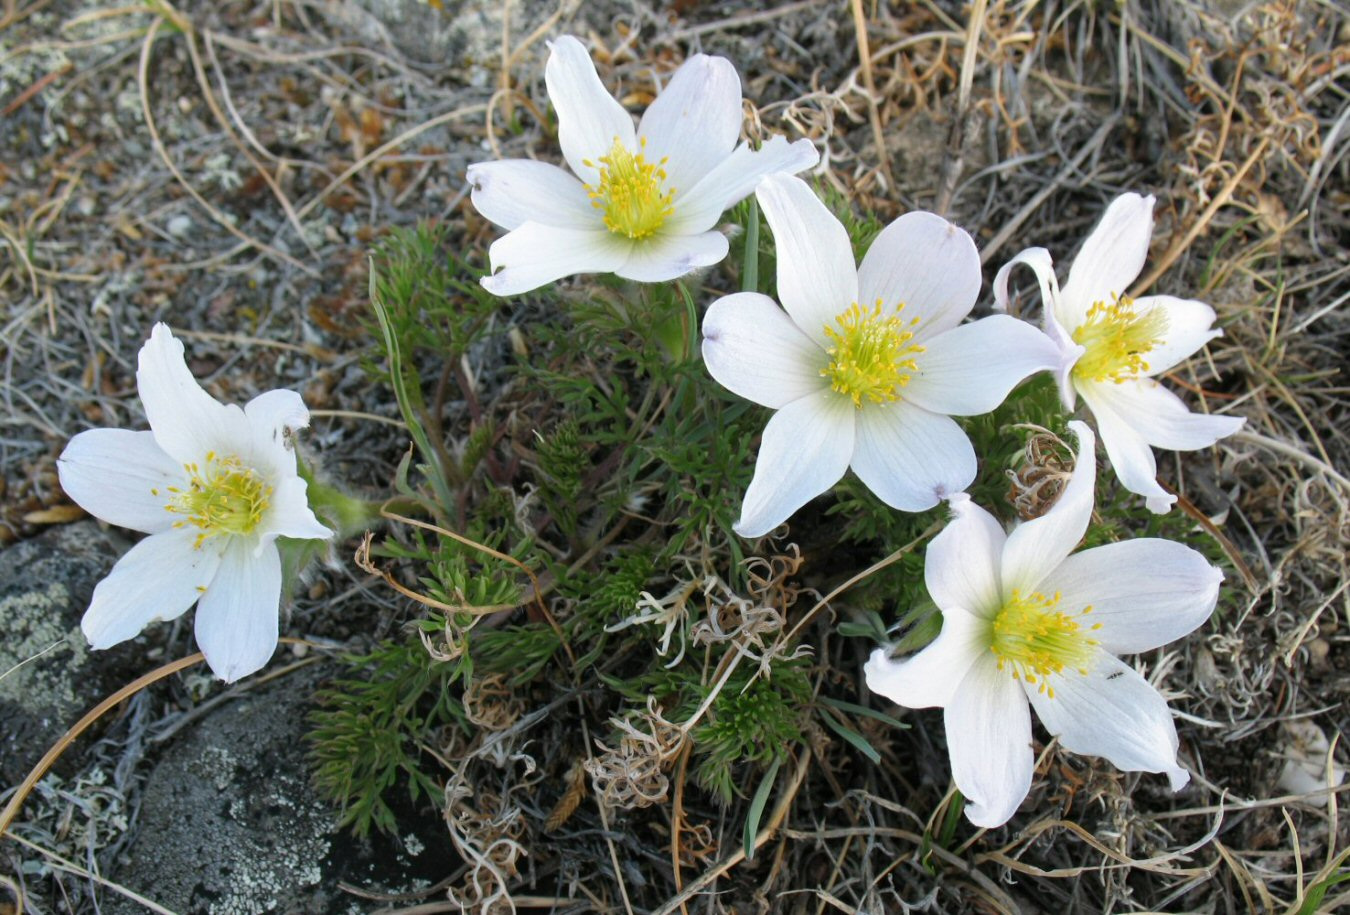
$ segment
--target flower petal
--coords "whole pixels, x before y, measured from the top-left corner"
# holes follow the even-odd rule
[[[1099,546],[1070,556],[1046,578],[1042,591],[1060,594],[1059,606],[1066,612],[1075,613],[1091,605],[1090,621],[1101,626],[1092,633],[1106,651],[1117,654],[1142,652],[1164,645],[1193,631],[1207,620],[1215,607],[1223,574],[1195,550],[1172,541],[1155,538],[1141,538]]]
[[[491,222],[508,230],[513,230],[530,221],[561,227],[594,228],[603,223],[581,181],[556,165],[532,160],[504,160],[476,163],[469,166],[466,177],[472,188],[471,200],[478,212]]]
[[[306,428],[309,424],[309,412],[298,392],[285,389],[277,389],[258,395],[243,407],[251,432],[252,454],[249,463],[256,469],[265,472],[271,481],[296,474],[296,462],[292,440],[294,430]]]
[[[579,273],[612,272],[624,265],[633,246],[631,242],[619,238],[604,228],[588,230],[547,226],[533,222],[528,222],[493,242],[489,250],[489,257],[494,273],[481,279],[484,288],[499,296],[513,295],[532,290],[563,277]]]
[[[252,544],[246,538],[237,538],[225,551],[217,574],[200,599],[195,621],[195,638],[213,672],[227,683],[257,671],[270,659],[278,643],[281,578],[280,555],[273,544],[255,556]]]
[[[869,307],[879,299],[887,306],[906,305],[903,314],[906,319],[921,319],[915,330],[915,343],[924,343],[935,335],[956,326],[973,309],[982,283],[979,255],[973,241],[965,231],[934,213],[915,211],[901,216],[884,229],[872,243],[858,270],[858,302]]]
[[[148,533],[155,533],[170,529],[176,516],[166,511],[168,486],[182,486],[187,480],[182,466],[171,458],[157,445],[152,432],[115,429],[95,429],[79,433],[70,440],[57,462],[61,486],[68,496],[90,514],[114,525]]]
[[[964,432],[950,417],[930,412],[903,400],[883,405],[865,404],[858,412],[857,442],[851,463],[853,471],[883,502],[902,511],[923,511],[964,490],[974,479],[977,468],[973,447]],[[834,394],[853,408],[847,398]]]
[[[335,534],[317,519],[309,505],[306,481],[298,476],[294,475],[282,480],[273,490],[269,510],[260,523],[257,533],[261,539],[254,549],[255,554],[261,553],[265,545],[279,536],[297,539],[331,539]]]
[[[771,136],[757,151],[743,143],[723,159],[696,184],[686,188],[676,186],[677,196],[673,203],[674,211],[663,227],[669,232],[688,234],[706,231],[714,226],[725,210],[749,196],[764,178],[781,173],[791,175],[813,166],[818,162],[819,154],[809,139],[802,139],[789,143],[783,136]],[[850,252],[850,271],[853,265]]]
[[[1218,440],[1237,431],[1246,422],[1244,418],[1191,412],[1176,395],[1152,379],[1144,378],[1116,384],[1094,385],[1094,413],[1098,404],[1104,403],[1150,445],[1170,450],[1187,451],[1210,447]]]
[[[944,613],[953,608],[961,608],[978,617],[991,619],[1003,605],[1000,562],[1006,535],[1001,525],[992,515],[961,493],[950,500],[955,517],[929,544],[925,557],[925,583],[930,596]]]
[[[709,307],[703,321],[702,355],[709,372],[720,384],[740,396],[765,406],[777,409],[827,386],[818,372],[826,357],[821,348],[801,331],[772,299],[759,293],[745,292],[722,297]]]
[[[780,174],[768,177],[757,187],[756,194],[773,235],[777,254],[777,288],[779,299],[795,323],[813,340],[825,340],[824,328],[857,299],[857,279],[851,245],[844,227],[829,211],[805,182],[789,175]]]
[[[1136,313],[1143,314],[1160,308],[1167,316],[1167,328],[1164,341],[1147,354],[1148,374],[1152,376],[1168,371],[1203,347],[1208,341],[1223,335],[1223,331],[1212,327],[1217,317],[1212,307],[1203,302],[1162,295],[1141,297],[1135,300]]]
[[[242,412],[237,406],[220,404],[200,386],[187,367],[182,344],[162,322],[152,328],[151,339],[141,348],[138,360],[137,381],[138,391],[156,442],[163,451],[180,464],[198,462],[209,450],[224,450],[220,446],[248,441],[248,427]]]
[[[950,415],[969,416],[990,412],[1002,403],[1012,389],[1032,373],[1056,368],[1061,358],[1061,351],[1049,337],[1028,323],[1006,315],[995,315],[958,326],[927,339],[923,353],[914,358],[918,368],[904,392],[905,399],[933,412]]]
[[[596,163],[610,151],[616,139],[629,150],[636,150],[635,133],[632,117],[605,89],[583,44],[573,36],[565,35],[549,43],[551,53],[545,68],[545,81],[550,101],[557,112],[559,143],[570,168],[584,183],[593,185],[598,182],[599,172]]]
[[[1048,731],[1059,737],[1062,746],[1074,753],[1103,757],[1121,770],[1167,773],[1173,792],[1181,789],[1191,778],[1177,763],[1178,738],[1168,706],[1162,696],[1129,665],[1102,651],[1086,677],[1075,672],[1051,677],[1054,697],[1028,690],[1030,700]]]
[[[827,490],[844,475],[854,443],[854,409],[851,402],[828,389],[795,400],[776,412],[765,427],[753,477],[744,499],[741,516],[734,529],[741,537],[752,538],[767,534],[808,501]]]
[[[220,564],[220,552],[209,539],[200,549],[194,547],[198,532],[195,528],[187,527],[157,533],[140,541],[121,557],[107,577],[97,585],[80,626],[93,648],[103,649],[134,637],[150,622],[177,618],[192,605],[215,575]]]
[[[925,648],[907,659],[892,660],[885,649],[879,648],[873,652],[864,669],[868,688],[898,704],[910,708],[946,707],[965,675],[981,656],[989,653],[989,623],[957,607],[943,610],[943,626],[937,638]]]
[[[1123,295],[1140,272],[1147,257],[1153,226],[1154,197],[1128,193],[1117,197],[1110,203],[1101,220],[1086,239],[1071,268],[1060,298],[1059,320],[1070,330],[1080,326],[1094,302],[1110,302],[1112,295]]]
[[[638,131],[639,142],[645,141],[648,161],[661,162],[667,175],[666,187],[677,191],[691,188],[732,152],[740,136],[742,120],[741,83],[733,65],[725,58],[699,54],[687,58],[643,115]]]
[[[1087,383],[1075,385],[1094,417],[1108,458],[1120,483],[1129,491],[1145,497],[1147,509],[1156,513],[1167,513],[1177,497],[1163,489],[1156,480],[1157,469],[1156,460],[1147,441],[1133,426],[1132,421],[1119,413],[1109,395],[1102,396],[1105,389],[1115,385]]]
[[[1043,579],[1066,559],[1086,533],[1094,505],[1096,476],[1095,436],[1083,422],[1073,421],[1068,424],[1077,437],[1079,446],[1075,466],[1068,483],[1057,501],[1045,515],[1018,525],[1009,535],[1003,549],[1002,570],[1003,598],[1007,599],[1015,589],[1026,595],[1036,592]]]
[[[673,235],[661,234],[633,243],[629,257],[623,265],[614,271],[618,276],[641,282],[663,282],[683,276],[698,268],[717,263],[726,257],[728,250],[727,237],[716,230],[696,235]]]
[[[1000,268],[993,283],[994,309],[1008,312],[1009,300],[1007,286],[1012,267],[1021,264],[1031,267],[1036,276],[1041,289],[1042,323],[1044,331],[1060,350],[1059,360],[1054,370],[1062,403],[1066,412],[1072,412],[1076,402],[1071,373],[1073,366],[1086,350],[1083,346],[1074,342],[1069,332],[1060,322],[1057,315],[1061,295],[1049,252],[1045,248],[1033,247],[1018,253]]]
[[[1002,825],[1010,819],[1029,791],[1034,763],[1029,709],[1023,689],[1007,672],[999,671],[993,653],[985,653],[963,677],[945,709],[944,720],[954,781],[967,800],[966,817],[978,827],[992,828]]]

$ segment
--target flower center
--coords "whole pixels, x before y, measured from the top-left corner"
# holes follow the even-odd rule
[[[1039,683],[1039,690],[1054,699],[1054,689],[1045,682],[1046,675],[1062,673],[1067,666],[1086,676],[1091,657],[1099,642],[1089,637],[1090,632],[1101,627],[1100,623],[1087,626],[1079,620],[1092,612],[1091,604],[1076,614],[1068,614],[1056,609],[1061,595],[1057,592],[1051,598],[1038,592],[1025,596],[1014,589],[1012,595],[993,620],[991,649],[998,659],[998,669],[1010,667],[1014,679],[1022,679],[1031,684]]]
[[[1089,309],[1085,321],[1072,332],[1072,339],[1087,350],[1073,367],[1073,375],[1083,381],[1104,382],[1108,380],[1118,384],[1149,370],[1149,364],[1143,357],[1162,343],[1168,328],[1168,320],[1163,309],[1153,308],[1140,315],[1136,313],[1132,297],[1112,295],[1112,303],[1097,302]]]
[[[605,224],[611,232],[632,239],[645,238],[655,233],[672,213],[675,190],[663,188],[668,175],[663,168],[666,158],[654,163],[648,162],[643,151],[647,140],[641,140],[636,155],[627,149],[616,137],[609,153],[599,159],[599,165],[586,159],[585,164],[599,169],[599,180],[596,186],[586,185],[593,207],[603,211]]]
[[[925,347],[909,343],[920,318],[904,321],[899,317],[905,303],[900,303],[890,315],[884,314],[882,301],[878,299],[869,310],[855,303],[835,317],[836,328],[826,325],[823,331],[832,343],[827,349],[832,361],[819,374],[830,379],[832,390],[850,397],[856,407],[861,408],[864,397],[876,404],[899,400],[899,389],[907,385],[911,377],[909,373],[918,369],[913,355],[925,352]]]
[[[189,476],[186,488],[168,487],[169,501],[165,510],[185,517],[173,523],[176,529],[191,525],[200,532],[194,545],[198,549],[206,539],[217,534],[247,535],[257,526],[268,507],[273,490],[252,468],[245,467],[237,456],[219,457],[213,452],[208,452],[204,468],[194,462],[183,465]],[[159,490],[152,490],[153,495],[160,495]]]

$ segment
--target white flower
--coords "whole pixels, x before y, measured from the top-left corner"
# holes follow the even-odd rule
[[[702,353],[711,376],[734,393],[777,410],[765,429],[755,471],[735,530],[746,538],[766,534],[809,500],[835,484],[849,468],[888,505],[906,511],[922,511],[963,490],[976,476],[976,458],[969,440],[951,415],[976,415],[993,410],[1024,377],[1057,364],[1057,347],[1035,327],[1002,314],[962,325],[982,286],[979,256],[970,235],[935,214],[915,211],[902,216],[880,233],[857,268],[845,229],[800,179],[778,174],[763,181],[756,193],[772,230],[777,252],[777,289],[784,308],[760,293],[736,293],[713,302],[704,319]]]
[[[1156,462],[1150,446],[1182,451],[1202,449],[1239,430],[1244,418],[1191,413],[1180,399],[1153,379],[1180,363],[1223,332],[1213,329],[1215,311],[1205,303],[1163,295],[1130,298],[1125,292],[1144,266],[1152,233],[1154,197],[1128,193],[1114,199],[1084,243],[1061,291],[1054,275],[1051,257],[1044,248],[1028,248],[1002,266],[994,282],[996,308],[1007,308],[1007,278],[1014,265],[1024,263],[1035,271],[1041,284],[1045,329],[1060,345],[1063,357],[1057,373],[1064,407],[1072,411],[1078,394],[1095,417],[1105,450],[1120,481],[1129,491],[1145,496],[1150,511],[1165,513],[1177,499],[1158,484]]]
[[[1096,472],[1093,434],[1083,422],[1071,422],[1080,444],[1076,467],[1059,501],[1043,517],[1021,524],[1008,535],[992,516],[966,499],[952,500],[955,518],[928,546],[925,563],[926,586],[943,615],[943,630],[933,643],[906,661],[892,661],[883,648],[875,651],[865,667],[868,688],[910,708],[942,707],[954,780],[968,800],[966,814],[975,825],[992,828],[1008,821],[1028,792],[1034,767],[1028,699],[1047,729],[1069,751],[1102,757],[1124,770],[1167,773],[1174,792],[1186,784],[1190,775],[1176,763],[1177,735],[1164,697],[1115,654],[1143,652],[1188,634],[1208,618],[1216,603],[1222,574],[1194,550],[1169,540],[1146,538],[1114,543],[1069,555],[1085,533],[1091,516]]]
[[[557,112],[560,145],[571,172],[533,159],[475,163],[468,170],[473,205],[489,220],[510,231],[491,246],[489,257],[494,273],[481,281],[495,295],[519,294],[573,273],[608,272],[646,283],[670,280],[724,259],[729,248],[725,235],[713,229],[724,210],[748,196],[762,177],[779,172],[796,172],[814,165],[819,157],[810,141],[773,136],[757,152],[741,142],[742,102],[740,80],[729,60],[700,54],[688,58],[649,107],[636,131],[631,116],[604,88],[581,41],[566,35],[553,42],[545,74],[549,96]]]
[[[149,534],[122,557],[95,590],[81,627],[92,646],[100,650],[136,636],[150,621],[175,619],[196,602],[195,638],[213,671],[228,683],[262,668],[276,647],[282,575],[276,537],[326,539],[333,535],[312,514],[289,438],[290,431],[308,425],[308,413],[298,393],[279,389],[259,395],[242,408],[219,403],[200,387],[187,368],[182,344],[159,322],[139,354],[137,385],[151,431],[99,429],[82,432],[71,439],[57,463],[63,490],[86,511],[107,522]]]

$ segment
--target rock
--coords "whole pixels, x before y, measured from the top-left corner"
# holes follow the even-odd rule
[[[59,736],[105,694],[108,675],[103,659],[96,662],[78,625],[98,581],[110,570],[119,552],[96,522],[88,521],[53,528],[37,537],[19,542],[0,552],[0,567],[6,570],[0,589],[0,621],[6,636],[0,640],[0,754],[0,786],[16,785]]]
[[[345,915],[376,909],[379,904],[341,890],[339,881],[374,891],[402,892],[432,885],[456,867],[445,828],[434,812],[400,811],[401,840],[377,835],[359,841],[336,829],[336,811],[312,789],[304,739],[310,697],[323,672],[317,665],[266,684],[221,706],[174,738],[146,780],[134,842],[114,865],[114,880],[173,911],[206,915],[250,915],[263,912]],[[141,915],[143,907],[105,892],[102,909],[111,915]]]
[[[412,0],[341,0],[320,7],[322,14],[353,30],[371,47],[394,48],[412,60],[426,64],[436,63],[475,86],[480,72],[486,77],[485,67],[495,69],[500,63],[502,17],[506,6],[497,0],[459,0],[443,3],[440,9]],[[513,30],[522,38],[554,12],[556,4],[542,0],[524,0],[513,5],[510,13]]]

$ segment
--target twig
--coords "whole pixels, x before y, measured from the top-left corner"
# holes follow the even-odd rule
[[[107,879],[82,867],[51,850],[18,835],[10,834],[8,838],[45,856],[53,868],[93,882],[105,887],[159,915],[177,915],[171,910],[166,908],[122,885]],[[21,907],[14,911],[21,913],[25,910]]]
[[[1183,235],[1171,244],[1168,249],[1144,278],[1138,281],[1130,292],[1133,297],[1140,297],[1173,264],[1207,226],[1219,209],[1226,204],[1251,167],[1261,160],[1269,143],[1268,138],[1263,138],[1245,161],[1219,191],[1200,216]]]
[[[147,31],[140,55],[137,78],[143,116],[153,147],[176,180],[199,205],[204,208],[214,221],[249,247],[253,247],[317,279],[320,275],[318,271],[285,253],[251,236],[234,226],[233,222],[208,201],[189,183],[168,154],[158,131],[149,102],[149,66],[155,40],[166,19],[158,18]],[[180,17],[165,4],[162,8],[169,11],[175,17],[175,27],[185,30],[191,26],[185,26]]]
[[[1120,118],[1119,114],[1114,114],[1103,122],[1069,163],[1048,183],[1029,200],[1000,230],[982,250],[980,256],[981,264],[986,264],[998,250],[1019,232],[1023,223],[1066,181],[1069,175],[1079,170],[1084,161],[1099,149]]]
[[[752,846],[756,851],[773,838],[784,821],[808,771],[811,755],[808,751],[800,755],[791,783],[782,794],[768,822],[758,831]],[[725,860],[711,868],[655,911],[651,915],[670,915],[678,909],[682,909],[687,901],[715,882],[745,859],[745,848],[741,844]]]
[[[893,192],[896,184],[891,171],[889,157],[881,124],[867,32],[867,20],[863,9],[862,0],[850,0],[855,31],[855,38],[864,85],[866,89],[870,123],[879,166],[886,181],[887,190]]]
[[[200,651],[186,657],[164,665],[138,678],[115,692],[96,705],[60,737],[37,763],[16,790],[0,817],[0,837],[4,837],[27,797],[37,783],[71,744],[76,739],[89,727],[109,710],[131,695],[160,680],[205,660]]]
[[[797,622],[784,639],[785,643],[790,644],[804,627],[832,600],[856,584],[902,558],[939,531],[944,524],[940,521],[933,524],[916,538],[867,568],[856,574],[835,588],[822,598]]]

